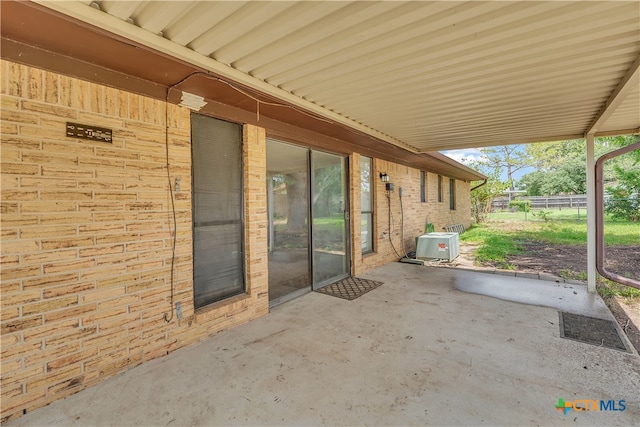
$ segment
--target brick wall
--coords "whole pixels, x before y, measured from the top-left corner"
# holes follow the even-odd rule
[[[0,367],[2,394],[2,419],[8,419],[85,388],[123,370],[211,336],[220,331],[268,313],[268,272],[265,129],[247,125],[243,129],[246,293],[193,311],[190,110],[130,93],[2,60],[0,64],[0,91],[2,120],[1,159],[1,319],[2,349]],[[396,188],[389,201],[394,223],[390,234],[397,250],[403,255],[400,230],[401,218],[399,187],[403,187],[404,248],[414,251],[414,238],[424,231],[425,221],[433,222],[437,231],[452,223],[470,224],[469,184],[457,180],[457,210],[449,211],[448,177],[444,177],[442,203],[437,202],[437,174],[427,173],[427,203],[420,203],[420,170],[374,158],[374,254],[360,255],[360,155],[354,152],[350,157],[352,272],[356,274],[397,259],[389,240],[389,203],[378,173],[387,172]],[[113,129],[112,144],[65,137],[66,121]],[[181,302],[184,317],[166,322],[162,316],[172,314],[170,301],[174,229],[176,238],[173,274],[174,302]],[[174,194],[176,224],[174,228],[169,183],[181,177],[181,190]],[[169,180],[165,139],[168,143]]]
[[[2,183],[1,225],[2,255],[1,259],[2,349],[1,359],[2,419],[14,417],[84,388],[122,370],[203,339],[222,330],[268,313],[265,165],[265,133],[260,127],[244,126],[247,293],[193,312],[192,257],[190,111],[178,106],[42,70],[4,61],[0,62],[0,83],[2,124],[1,171]],[[170,314],[171,266],[174,227],[166,165],[165,134],[168,138],[171,181],[181,176],[181,191],[174,194],[177,224],[174,271],[174,302],[181,301],[184,318],[165,322],[162,315]],[[113,129],[112,144],[65,137],[65,123],[69,121]]]
[[[374,159],[373,181],[375,194],[374,205],[374,253],[362,255],[360,248],[361,239],[359,231],[360,205],[359,157],[356,153],[351,161],[352,169],[351,188],[352,210],[352,229],[357,231],[352,238],[352,268],[354,274],[360,274],[368,270],[398,259],[394,247],[400,256],[415,250],[415,237],[424,233],[426,221],[434,224],[435,231],[443,231],[444,226],[461,223],[467,227],[471,226],[470,191],[470,184],[456,179],[456,210],[450,210],[449,197],[449,177],[443,176],[443,195],[442,202],[438,202],[437,184],[437,173],[426,172],[426,203],[421,203],[420,192],[420,170],[378,159]],[[385,187],[378,175],[383,172],[387,173],[395,187],[389,201]],[[403,187],[402,207],[399,195],[399,187]],[[391,229],[389,219],[389,210],[391,210]],[[392,239],[393,247],[389,239],[389,231]],[[402,232],[402,220],[404,224],[404,232]]]

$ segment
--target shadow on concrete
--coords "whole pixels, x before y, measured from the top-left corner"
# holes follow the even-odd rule
[[[559,338],[558,309],[601,318],[613,318],[597,295],[586,294],[586,288],[523,278],[475,273],[468,271],[392,263],[361,276],[385,284],[353,301],[311,293],[276,308],[267,316],[135,368],[11,422],[7,426],[48,425],[535,425],[635,425],[640,418],[640,359],[637,355]],[[555,408],[561,397],[566,403],[581,399],[625,401],[625,411],[563,411]]]

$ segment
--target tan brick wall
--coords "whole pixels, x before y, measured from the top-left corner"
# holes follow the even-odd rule
[[[245,125],[244,133],[247,293],[193,312],[190,110],[108,87],[4,61],[0,62],[2,202],[0,206],[2,254],[1,260],[2,348],[1,361],[2,419],[10,418],[80,390],[118,372],[203,339],[219,331],[268,313],[265,165],[265,130]],[[181,191],[174,195],[177,222],[174,273],[175,302],[181,301],[185,319],[165,322],[162,315],[170,313],[171,264],[174,227],[166,166],[165,141],[165,111],[167,107],[170,178],[181,177]],[[113,129],[113,143],[107,143],[68,138],[65,134],[66,120]]]
[[[456,179],[456,210],[450,210],[449,199],[449,177],[443,176],[443,199],[439,204],[437,197],[437,174],[428,171],[426,175],[427,202],[422,204],[420,196],[420,170],[374,158],[373,180],[375,192],[374,207],[374,253],[362,255],[360,249],[359,217],[360,219],[359,157],[356,153],[353,157],[351,172],[352,218],[356,218],[352,223],[352,229],[356,231],[353,236],[352,258],[353,274],[360,274],[368,270],[398,259],[393,246],[400,256],[415,250],[415,237],[424,233],[426,222],[434,223],[435,231],[443,231],[444,226],[461,223],[468,227],[471,223],[470,196],[469,197],[470,184]],[[384,185],[378,177],[381,172],[387,173],[395,187],[389,201]],[[389,239],[389,207],[390,205],[392,226],[390,232],[393,247]],[[400,186],[404,191],[401,208],[399,193]],[[404,232],[402,233],[402,220],[404,224]],[[404,252],[403,250],[402,237],[404,237]]]
[[[2,419],[11,418],[92,385],[114,374],[268,313],[268,271],[265,130],[254,126],[243,126],[245,238],[247,293],[195,310],[193,306],[190,110],[141,96],[2,60],[0,64],[1,138],[1,308],[2,353],[1,357]],[[356,274],[397,259],[388,240],[389,208],[384,185],[378,178],[380,172],[388,173],[397,190],[391,194],[392,240],[402,255],[399,187],[403,187],[404,245],[407,251],[413,250],[414,238],[423,232],[426,220],[435,224],[437,230],[450,223],[470,224],[469,183],[457,181],[457,210],[449,211],[448,177],[444,177],[442,204],[437,202],[437,174],[427,173],[427,203],[420,203],[420,170],[374,158],[374,254],[360,255],[360,156],[356,152],[350,156],[352,271]],[[181,302],[184,318],[165,322],[162,315],[170,314],[171,266],[174,225],[166,166],[165,135],[168,135],[171,182],[181,176],[181,191],[174,194],[177,225],[174,271],[174,302]],[[65,137],[66,120],[113,129],[112,144]]]

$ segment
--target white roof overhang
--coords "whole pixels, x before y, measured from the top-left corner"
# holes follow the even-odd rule
[[[461,148],[579,138],[588,133],[599,135],[637,133],[640,128],[639,66],[640,62],[640,1],[411,1],[407,2],[279,1],[220,2],[204,1],[39,1],[35,3],[210,72],[306,111],[415,153]]]

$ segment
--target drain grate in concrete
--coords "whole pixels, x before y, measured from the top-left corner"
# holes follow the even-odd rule
[[[349,277],[316,290],[316,292],[322,293],[333,296],[349,300],[355,299],[383,284],[384,283],[371,280],[354,277]]]
[[[564,338],[613,349],[629,352],[624,342],[619,334],[614,321],[575,314],[559,311],[560,329],[560,336]]]

